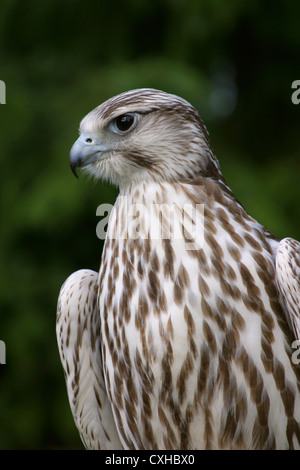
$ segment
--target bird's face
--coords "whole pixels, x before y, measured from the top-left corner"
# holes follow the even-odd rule
[[[194,107],[184,100],[174,95],[151,89],[141,89],[127,92],[112,98],[90,112],[82,121],[80,125],[80,135],[70,151],[70,164],[73,172],[77,176],[76,169],[84,167],[88,172],[98,178],[106,179],[121,187],[133,183],[157,181],[175,181],[193,178],[202,171],[207,173],[207,169],[211,164],[212,154],[206,129]]]

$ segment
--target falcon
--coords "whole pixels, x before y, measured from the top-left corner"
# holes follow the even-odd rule
[[[137,89],[115,96],[91,111],[80,123],[80,135],[69,153],[72,172],[82,168],[97,179],[107,180],[119,187],[120,192],[109,217],[99,273],[86,269],[75,272],[64,283],[59,294],[57,313],[57,338],[72,413],[84,445],[90,449],[298,449],[300,444],[299,344],[300,340],[300,243],[292,238],[278,239],[248,214],[227,185],[210,144],[208,133],[196,109],[181,97],[152,89]]]

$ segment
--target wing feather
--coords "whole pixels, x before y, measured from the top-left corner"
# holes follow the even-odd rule
[[[97,284],[98,274],[94,271],[82,269],[74,273],[66,280],[61,289],[58,300],[56,333],[61,360],[64,370],[68,395],[73,417],[78,429],[85,447],[89,449],[122,449],[116,428],[109,400],[107,395],[103,373],[100,338],[100,318],[97,303]]]

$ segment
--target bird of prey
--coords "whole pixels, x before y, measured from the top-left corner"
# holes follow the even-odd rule
[[[108,180],[119,187],[120,192],[109,218],[99,273],[86,269],[75,272],[64,283],[59,294],[57,318],[57,339],[66,381],[69,400],[74,419],[86,449],[294,449],[300,448],[300,374],[297,350],[300,338],[300,243],[292,238],[278,239],[248,214],[227,185],[211,147],[207,131],[196,109],[181,97],[152,89],[137,89],[113,97],[90,112],[80,123],[80,135],[70,151],[70,164],[73,172],[82,167],[97,179]],[[138,222],[133,228],[134,217],[128,219],[133,207],[139,209]]]

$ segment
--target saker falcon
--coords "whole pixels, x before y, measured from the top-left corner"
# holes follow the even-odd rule
[[[86,269],[75,272],[63,284],[58,298],[57,335],[60,355],[65,374],[69,400],[74,419],[87,449],[295,449],[300,447],[299,339],[300,323],[300,243],[290,238],[278,239],[248,214],[227,185],[210,144],[207,131],[195,108],[182,98],[153,89],[139,89],[120,94],[94,109],[81,121],[79,137],[71,149],[70,164],[75,175],[77,168],[83,168],[97,179],[107,180],[119,186],[120,192],[110,215],[99,273]],[[137,227],[129,230],[128,217],[132,207],[140,207]],[[196,235],[191,234],[197,225]]]

